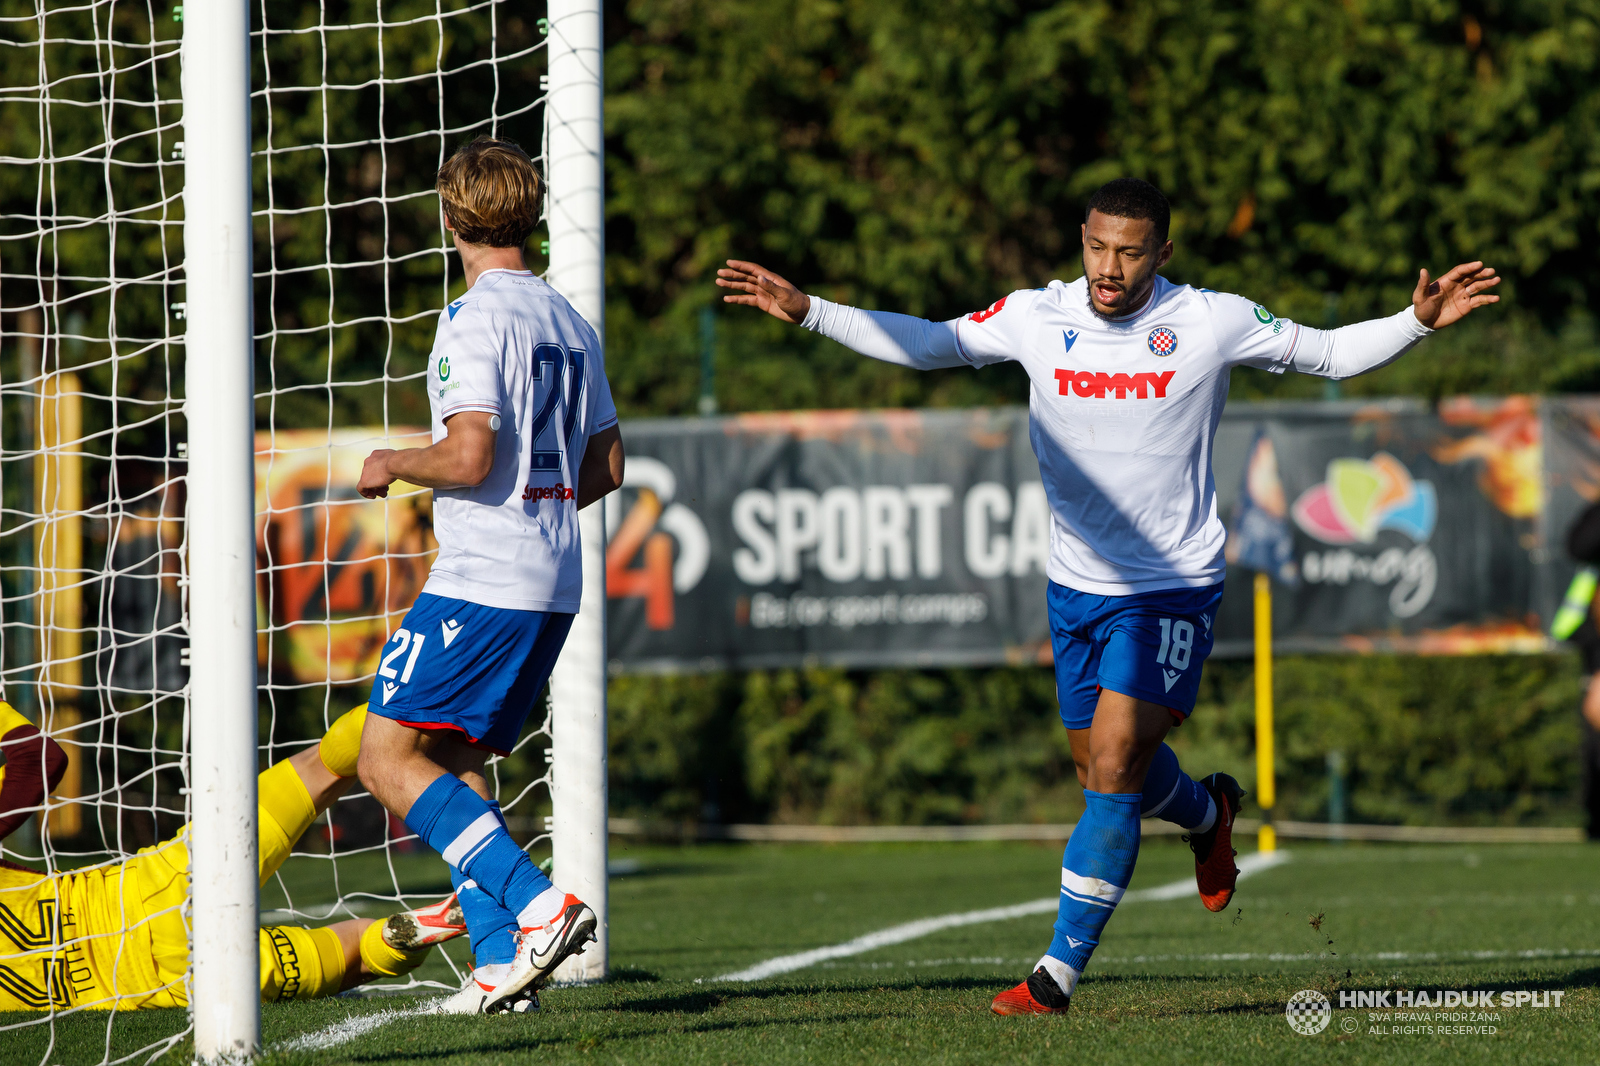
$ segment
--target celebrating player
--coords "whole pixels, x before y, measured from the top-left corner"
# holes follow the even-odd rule
[[[469,289],[441,313],[426,377],[434,444],[422,449],[374,451],[365,462],[358,489],[369,498],[384,496],[396,479],[434,489],[434,522],[440,549],[423,591],[384,649],[362,741],[360,777],[373,794],[449,863],[470,933],[477,968],[447,1009],[470,1013],[515,1009],[561,962],[593,940],[597,917],[587,904],[555,888],[511,838],[481,771],[489,751],[505,755],[514,746],[580,606],[582,583],[578,510],[620,486],[624,455],[597,335],[560,294],[526,268],[521,249],[539,220],[540,178],[530,158],[511,142],[480,138],[456,152],[439,172],[437,187]]]
[[[1133,178],[1104,185],[1089,201],[1082,230],[1084,278],[1011,293],[982,311],[941,323],[837,305],[804,293],[756,263],[729,260],[717,283],[736,292],[723,297],[825,335],[865,355],[922,370],[1018,361],[1030,376],[1030,433],[1052,513],[1047,599],[1060,706],[1087,806],[1065,850],[1056,934],[1032,976],[992,1002],[997,1014],[1063,1012],[1131,876],[1139,847],[1141,815],[1161,817],[1189,829],[1202,901],[1214,912],[1228,905],[1237,879],[1230,831],[1242,792],[1230,776],[1215,773],[1199,785],[1183,773],[1163,737],[1192,712],[1223,586],[1225,530],[1217,512],[1211,462],[1213,440],[1235,365],[1342,379],[1387,365],[1427,335],[1500,298],[1488,292],[1500,279],[1480,262],[1462,264],[1435,281],[1422,269],[1410,306],[1392,316],[1325,332],[1300,326],[1240,297],[1171,284],[1157,272],[1172,258],[1168,202],[1156,188]]]
[[[49,874],[4,862],[0,868],[0,1011],[88,1008],[121,1009],[186,1006],[190,932],[183,911],[189,884],[186,828],[169,841],[142,850],[120,864]],[[432,946],[466,931],[454,898],[429,908],[393,915],[386,920],[356,919],[318,928],[274,926],[260,930],[260,982],[264,1001],[328,997],[377,978],[402,975],[421,965]],[[273,875],[310,824],[355,782],[356,751],[366,711],[358,707],[338,720],[321,742],[258,775],[259,870],[262,884]],[[0,749],[6,757],[0,789],[0,830],[7,834],[39,807],[66,767],[66,753],[7,704],[0,702]]]

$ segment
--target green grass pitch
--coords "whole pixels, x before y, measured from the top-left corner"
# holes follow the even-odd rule
[[[640,864],[612,886],[612,981],[595,987],[546,990],[540,1015],[481,1018],[401,1017],[333,1048],[285,1051],[286,1045],[351,1018],[415,1007],[413,997],[351,997],[265,1008],[266,1062],[311,1066],[560,1062],[693,1063],[1058,1063],[1260,1063],[1571,1063],[1600,1061],[1600,847],[1295,846],[1290,863],[1247,879],[1227,914],[1211,915],[1195,899],[1127,904],[1117,912],[1067,1017],[997,1018],[986,1010],[991,996],[1022,978],[1050,938],[1048,915],[964,927],[751,984],[718,983],[714,977],[777,956],[833,944],[908,920],[1050,897],[1058,885],[1059,848],[1016,844],[616,847],[612,857]],[[1563,990],[1560,1008],[1496,1007],[1495,1034],[1400,1033],[1367,1010],[1336,1009],[1340,989]],[[108,1040],[105,1015],[81,1015],[3,1036],[0,1063],[17,1063],[52,1062],[98,1061]],[[1175,841],[1155,840],[1142,852],[1133,888],[1164,884],[1192,874],[1189,851]],[[1336,1007],[1330,1027],[1313,1037],[1294,1032],[1283,1017],[1286,999],[1303,988],[1328,992]],[[114,1054],[182,1028],[181,1011],[119,1017],[109,1033]],[[413,855],[399,865],[408,887],[448,889],[437,859]],[[298,899],[313,898],[327,865],[296,859],[285,872]],[[341,870],[346,891],[369,871],[348,863]]]

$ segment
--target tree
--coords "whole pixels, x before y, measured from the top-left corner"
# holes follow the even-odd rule
[[[1358,383],[1361,391],[1425,393],[1593,388],[1600,384],[1600,355],[1586,316],[1600,273],[1589,254],[1600,213],[1600,1],[1528,4],[1275,0],[1154,0],[1150,3],[885,0],[865,5],[809,0],[634,0],[611,21],[608,55],[610,366],[626,409],[683,413],[694,399],[694,314],[714,300],[709,278],[725,256],[756,257],[827,297],[942,318],[977,309],[1008,290],[1079,275],[1076,229],[1086,195],[1106,179],[1131,173],[1161,185],[1175,204],[1173,280],[1246,293],[1311,326],[1354,320],[1403,307],[1418,268],[1483,257],[1506,274],[1502,313],[1445,336],[1430,354]],[[1006,370],[922,375],[874,364],[776,325],[724,313],[720,376],[724,408],[1021,402],[1026,382]],[[1321,383],[1241,373],[1234,391],[1249,395],[1315,392]]]

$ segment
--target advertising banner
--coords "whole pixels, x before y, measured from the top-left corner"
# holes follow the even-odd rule
[[[1047,663],[1050,659],[1045,600],[1050,514],[1029,440],[1026,408],[960,410],[795,412],[625,423],[626,482],[607,502],[608,654],[613,672],[741,669],[821,663],[860,667]],[[1436,408],[1410,401],[1229,405],[1217,435],[1213,466],[1220,514],[1228,528],[1228,589],[1217,619],[1217,656],[1250,654],[1252,572],[1273,576],[1276,644],[1281,651],[1391,651],[1436,654],[1547,650],[1545,626],[1573,569],[1560,550],[1566,527],[1600,492],[1600,400],[1511,398],[1449,400]],[[354,490],[362,458],[385,439],[377,429],[287,432],[257,442],[263,666],[299,681],[370,677],[386,636],[420,589],[434,550],[429,493],[397,491],[389,501],[363,501]]]
[[[403,427],[385,431],[377,428],[278,431],[256,435],[256,469],[258,646],[264,678],[280,682],[351,682],[375,674],[382,646],[421,590],[437,547],[432,530],[432,494],[397,483],[386,500],[367,501],[356,492],[363,461],[377,447],[421,447],[429,442],[428,430]]]

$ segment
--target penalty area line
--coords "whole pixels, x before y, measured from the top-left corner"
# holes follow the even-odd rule
[[[745,969],[718,976],[711,980],[737,982],[756,981],[810,967],[822,962],[861,954],[923,937],[948,929],[1056,912],[1059,906],[1059,896],[1003,907],[957,913],[910,922],[873,932],[843,943],[767,960]],[[1127,892],[1120,904],[1170,901],[1188,896],[1197,890],[1192,876],[1163,885]],[[1288,851],[1254,853],[1241,858],[1238,864],[1239,880],[1289,861]]]

